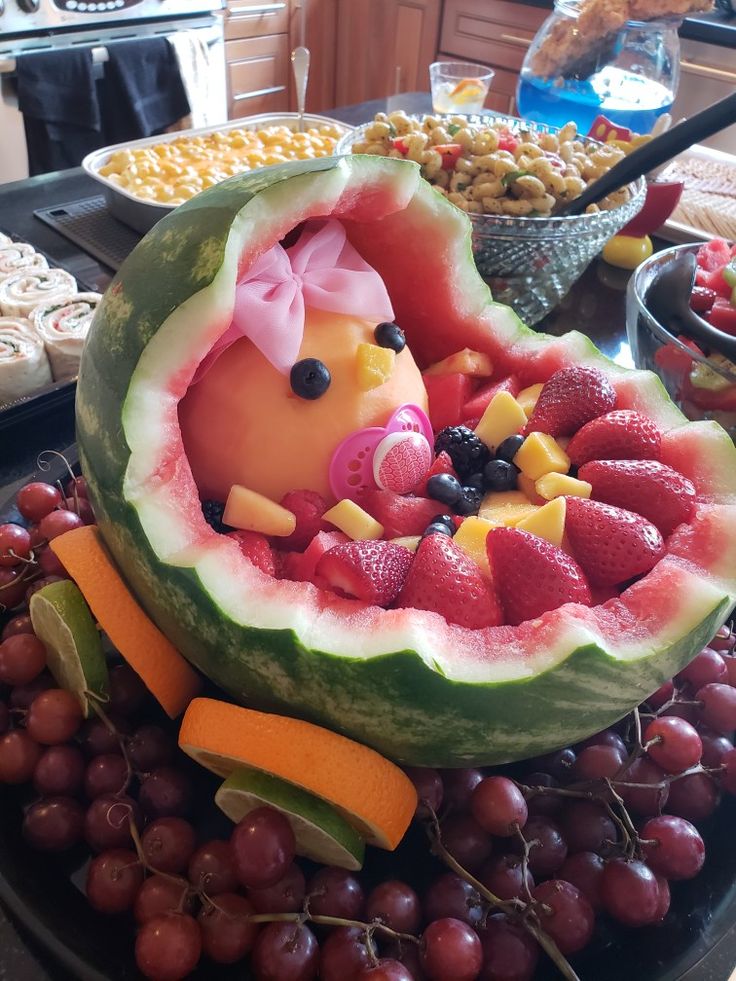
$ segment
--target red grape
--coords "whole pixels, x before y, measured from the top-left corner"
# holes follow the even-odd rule
[[[36,849],[53,852],[66,850],[77,844],[82,838],[84,818],[84,811],[81,805],[71,797],[56,796],[42,799],[31,805],[24,816],[23,825],[23,835],[27,842]]]
[[[595,918],[593,910],[586,898],[575,886],[563,880],[551,879],[536,886],[533,895],[535,900],[541,904],[538,908],[541,928],[554,940],[561,952],[567,956],[576,953],[587,945],[592,936]]]
[[[133,910],[136,921],[141,925],[161,913],[170,912],[184,912],[191,913],[194,906],[192,894],[188,892],[188,885],[186,881],[174,879],[173,877],[153,874],[147,877],[143,883],[136,896]]]
[[[585,851],[599,852],[606,842],[615,842],[617,838],[615,824],[602,805],[594,801],[584,800],[569,800],[560,816],[559,822],[570,853]]]
[[[475,981],[481,969],[483,957],[481,943],[477,933],[465,922],[452,918],[444,918],[433,922],[425,929],[422,937],[423,945],[421,961],[429,979],[433,981]]]
[[[353,981],[414,981],[414,975],[398,960],[386,958],[381,958],[375,964],[361,968],[353,975]]]
[[[563,799],[559,796],[552,793],[538,793],[534,792],[527,800],[528,814],[539,814],[554,816],[560,811],[563,805]],[[542,772],[533,772],[526,776],[523,781],[526,786],[536,788],[543,787],[556,788],[559,784],[550,774]]]
[[[507,837],[515,834],[517,829],[523,828],[527,820],[528,814],[526,802],[521,791],[513,781],[503,776],[489,776],[481,781],[475,789],[471,798],[471,813],[480,826],[493,836]]]
[[[200,958],[202,949],[202,937],[200,928],[196,920],[189,915],[178,913],[163,913],[147,921],[140,929],[136,938],[135,955],[137,966],[144,976],[152,981],[180,981],[194,970]]]
[[[665,682],[645,700],[651,709],[656,711],[672,699],[674,692],[674,685],[672,679]]]
[[[15,568],[0,567],[0,613],[5,609],[12,609],[18,606],[24,598],[29,581],[22,570]]]
[[[260,807],[247,814],[234,828],[231,837],[231,845],[236,875],[241,885],[252,888],[262,888],[273,885],[283,877],[295,857],[295,840],[294,833],[287,818],[280,812],[268,807]]]
[[[46,653],[44,645],[35,635],[27,633],[19,633],[11,636],[0,643],[0,682],[14,686],[25,685],[31,682],[42,672],[46,665]]]
[[[252,948],[259,931],[259,925],[251,922],[247,918],[255,909],[248,899],[234,893],[224,893],[217,896],[216,905],[206,905],[200,912],[197,918],[202,932],[202,951],[216,963],[223,964],[232,964],[244,957]]]
[[[194,888],[200,890],[207,896],[215,896],[222,893],[234,891],[237,885],[237,878],[235,873],[233,856],[230,843],[225,841],[215,839],[201,845],[193,854],[188,867],[188,877]]]
[[[83,751],[88,758],[92,758],[109,754],[121,754],[121,749],[119,739],[116,733],[108,728],[107,724],[100,719],[89,719],[84,723],[80,732],[80,744]]]
[[[706,773],[694,773],[671,781],[667,806],[667,811],[692,822],[698,822],[704,820],[714,812],[718,804],[719,798],[718,788],[714,780]]]
[[[367,939],[365,930],[353,927],[338,927],[330,931],[320,950],[319,973],[320,981],[346,981],[355,977],[356,972],[363,967],[371,965],[372,959],[367,946]]]
[[[690,701],[684,700],[680,700],[675,702],[662,711],[662,716],[667,717],[676,717],[688,722],[691,726],[695,726],[700,722],[698,707]]]
[[[251,967],[255,981],[311,981],[316,978],[319,966],[319,951],[317,941],[311,930],[303,924],[274,922],[266,925],[257,938],[251,957]]]
[[[67,509],[68,510],[79,515],[85,525],[95,525],[95,517],[90,501],[83,497],[78,497],[75,501],[75,497],[67,497],[64,502]]]
[[[580,751],[591,746],[608,746],[617,750],[624,758],[627,754],[626,746],[620,735],[615,730],[609,729],[598,732],[581,743],[577,750],[579,756]]]
[[[13,730],[0,737],[0,783],[15,784],[27,783],[32,777],[36,766],[42,753],[42,749],[25,730]]]
[[[47,546],[39,548],[37,556],[38,565],[45,577],[69,578],[67,571],[53,551]]]
[[[144,814],[151,818],[170,816],[183,817],[190,811],[192,800],[192,790],[190,778],[182,771],[169,766],[163,766],[154,770],[142,781],[139,792],[139,801]]]
[[[523,831],[524,837],[529,847],[529,853],[528,862],[530,871],[537,880],[550,875],[560,868],[567,855],[567,846],[561,828],[552,820],[543,816],[533,816],[527,823]],[[514,842],[512,846],[514,851],[521,850],[521,842]]]
[[[483,775],[479,769],[473,768],[464,768],[455,770],[441,770],[440,774],[443,784],[443,802],[448,809],[453,812],[460,812],[468,810],[470,806],[470,799],[475,788],[483,779]]]
[[[123,663],[115,666],[110,672],[109,679],[109,707],[111,711],[125,717],[134,715],[143,705],[148,695],[148,691],[140,678],[129,665]]]
[[[125,792],[130,778],[128,766],[124,758],[119,754],[107,753],[96,757],[89,762],[84,775],[84,787],[86,796],[91,800],[104,795],[117,795]]]
[[[681,773],[699,762],[702,751],[702,745],[699,735],[692,725],[685,720],[672,716],[665,716],[654,719],[646,728],[643,737],[647,752],[653,761],[668,773]]]
[[[126,849],[116,848],[101,853],[92,860],[87,870],[86,894],[91,906],[98,912],[109,913],[120,913],[131,909],[143,881],[143,869],[134,851]]]
[[[0,566],[7,567],[17,566],[25,559],[30,559],[31,549],[30,535],[24,526],[11,523],[0,524]]]
[[[451,871],[438,877],[427,890],[423,902],[423,910],[425,922],[450,918],[460,920],[476,928],[483,917],[483,906],[480,895],[472,885]],[[481,875],[481,880],[486,884]]]
[[[424,767],[406,767],[406,773],[413,783],[417,791],[418,803],[416,812],[418,817],[427,817],[430,812],[424,802],[428,805],[435,814],[439,812],[443,799],[443,785],[441,776],[437,770]]]
[[[614,859],[606,863],[601,880],[601,900],[606,911],[618,921],[628,926],[636,927],[652,922],[658,908],[659,888],[653,871],[644,862],[621,859]]]
[[[669,786],[665,772],[647,757],[640,757],[635,759],[618,781],[613,782],[615,789],[619,793],[628,809],[641,816],[651,816],[660,813],[667,801],[669,793]]]
[[[733,655],[733,648],[730,648],[730,654],[723,654],[724,659],[726,666],[728,683],[733,686],[736,685],[736,656]]]
[[[304,873],[298,865],[293,862],[282,878],[274,885],[260,889],[248,889],[248,896],[257,912],[262,913],[279,913],[296,912],[302,909],[304,901],[306,886]]]
[[[44,482],[31,482],[20,489],[17,494],[16,501],[18,509],[23,517],[33,522],[38,522],[53,511],[62,502],[62,493],[54,486]]]
[[[43,538],[50,541],[75,528],[82,527],[84,523],[80,517],[75,512],[64,509],[60,509],[51,512],[40,520],[38,529]]]
[[[706,725],[719,732],[727,733],[732,732],[736,729],[736,689],[726,684],[709,683],[699,689],[695,697],[701,704],[700,711],[701,719]]]
[[[583,894],[594,910],[600,909],[602,905],[600,893],[602,875],[605,865],[603,858],[594,852],[586,851],[581,851],[568,856],[558,872],[559,878],[572,884]]]
[[[309,908],[312,913],[355,920],[361,918],[365,899],[363,889],[359,880],[347,870],[333,867],[320,868],[310,879],[307,891],[309,898]]]
[[[587,746],[579,752],[573,770],[576,780],[585,781],[614,777],[620,771],[625,759],[625,753],[620,750],[618,746],[605,744],[596,744]]]
[[[724,789],[730,794],[736,795],[736,749],[732,749],[725,753],[722,762],[724,769],[721,774],[721,783]]]
[[[701,727],[699,731],[703,748],[701,758],[701,762],[704,767],[720,767],[725,756],[734,746],[730,739],[720,733]]]
[[[107,795],[96,799],[90,804],[85,817],[85,838],[93,851],[100,852],[109,849],[128,847],[131,841],[130,828],[131,820],[140,830],[141,824],[140,809],[136,801],[127,795],[113,796]]]
[[[441,823],[441,836],[444,846],[456,861],[466,870],[473,873],[479,869],[490,855],[492,850],[492,842],[491,837],[477,822],[471,815],[460,814],[451,816]]]
[[[671,898],[669,884],[666,878],[660,875],[655,873],[655,877],[658,885],[658,899],[657,908],[651,921],[652,925],[662,922],[669,910]]]
[[[64,486],[64,494],[68,497],[74,498],[75,493],[78,498],[88,499],[88,485],[85,477],[81,475],[69,479]]]
[[[511,922],[504,914],[494,914],[487,919],[485,928],[480,934],[483,951],[483,965],[478,981],[531,981],[534,974],[539,956],[539,947],[529,933],[517,923]]]
[[[48,796],[73,796],[78,792],[82,785],[84,773],[84,759],[79,749],[72,745],[56,745],[44,750],[36,765],[33,775],[34,788],[41,794]]]
[[[567,747],[541,758],[536,761],[540,770],[547,772],[557,780],[564,784],[570,781],[574,773],[574,767],[576,760],[576,753],[571,747]]]
[[[365,916],[368,921],[378,919],[396,932],[413,933],[418,929],[421,918],[421,908],[419,899],[416,893],[407,883],[397,880],[387,880],[376,886],[368,895],[365,908]]]
[[[696,691],[705,685],[711,683],[727,683],[728,674],[724,658],[716,651],[706,646],[677,676],[677,680],[689,684],[692,690]]]
[[[25,600],[26,604],[30,603],[31,598],[35,593],[51,583],[60,581],[67,577],[62,577],[55,575],[50,575],[35,579],[27,585],[25,592]]]
[[[148,773],[157,768],[169,764],[174,756],[175,745],[170,735],[159,726],[150,724],[145,724],[138,727],[127,742],[127,752],[132,765],[138,771],[142,773]]]
[[[10,703],[12,708],[27,711],[34,699],[42,692],[56,687],[56,682],[48,671],[44,671],[26,685],[20,685],[13,688],[10,694]]]
[[[736,637],[733,633],[729,624],[724,624],[718,630],[708,645],[714,649],[720,651],[732,651],[736,642]]]
[[[158,871],[168,873],[179,873],[186,869],[195,849],[196,839],[194,829],[190,823],[178,817],[165,817],[156,820],[146,827],[141,837],[142,850],[148,864]]]
[[[0,641],[5,641],[8,637],[23,633],[34,634],[30,616],[27,612],[16,615],[7,622],[0,633]],[[2,593],[0,593],[0,603],[2,603]]]
[[[3,701],[0,701],[0,735],[4,734],[10,727],[10,712],[7,703]]]
[[[484,865],[479,874],[479,879],[494,895],[503,900],[510,900],[516,898],[525,899],[527,895],[535,886],[534,880],[527,867],[525,884],[523,877],[523,866],[521,858],[514,854],[505,854],[498,856],[494,856]]]
[[[42,692],[34,700],[29,708],[26,720],[26,729],[35,740],[45,745],[54,745],[66,742],[79,730],[83,717],[82,707],[78,698],[66,690],[58,688]]]
[[[702,839],[696,828],[685,819],[672,815],[662,815],[646,822],[640,832],[642,841],[653,842],[643,847],[645,860],[652,870],[670,880],[692,879],[702,868],[705,858],[705,847]]]

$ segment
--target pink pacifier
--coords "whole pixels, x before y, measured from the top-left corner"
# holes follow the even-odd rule
[[[433,458],[433,433],[430,421],[422,409],[410,403],[400,407],[393,413],[385,427],[370,427],[352,433],[338,445],[332,457],[329,472],[330,487],[337,500],[345,498],[356,500],[365,489],[380,488],[401,494],[412,490],[423,478],[431,466]]]

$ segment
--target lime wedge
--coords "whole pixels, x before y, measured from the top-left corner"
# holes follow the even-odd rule
[[[33,629],[46,648],[48,668],[59,686],[78,695],[86,717],[89,711],[88,692],[104,699],[108,688],[108,673],[99,633],[94,620],[81,592],[73,582],[65,580],[49,584],[32,595],[29,606]]]
[[[232,772],[215,794],[215,802],[230,819],[237,823],[252,810],[262,806],[270,806],[280,811],[287,817],[295,834],[297,854],[320,863],[357,871],[363,866],[365,843],[359,834],[339,813],[333,806],[299,787],[266,773],[242,768]]]

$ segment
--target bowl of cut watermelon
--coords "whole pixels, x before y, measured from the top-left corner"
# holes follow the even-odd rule
[[[695,283],[690,298],[690,307],[712,326],[725,333],[736,336],[736,245],[715,237],[706,243],[681,245],[657,253],[640,265],[630,279],[627,297],[627,332],[636,366],[657,372],[671,397],[690,420],[717,420],[736,440],[736,363],[683,335],[673,323],[660,323],[646,305],[647,293],[662,270],[682,253],[695,254],[697,263]]]

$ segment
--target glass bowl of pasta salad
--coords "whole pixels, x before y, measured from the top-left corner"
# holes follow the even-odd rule
[[[472,225],[472,246],[477,267],[490,286],[496,301],[509,304],[526,323],[535,324],[557,305],[608,240],[619,231],[640,211],[647,193],[644,178],[622,189],[578,217],[556,217],[554,211],[558,204],[570,200],[622,158],[623,149],[578,135],[573,122],[560,129],[503,115],[409,115],[401,111],[378,115],[340,140],[335,153],[366,153],[412,160],[419,164],[423,176],[454,204],[467,213]]]

